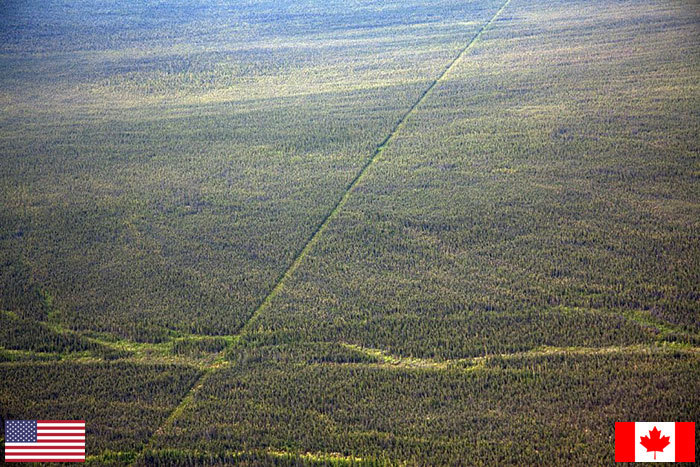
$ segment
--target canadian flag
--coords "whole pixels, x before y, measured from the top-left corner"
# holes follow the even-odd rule
[[[615,427],[615,462],[695,462],[695,422],[616,422]]]

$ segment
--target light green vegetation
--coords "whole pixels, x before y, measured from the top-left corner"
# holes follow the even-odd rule
[[[700,146],[700,10],[695,2],[662,0],[358,1],[138,2],[16,0],[0,4],[0,418],[79,418],[88,420],[88,465],[511,465],[596,465],[612,463],[614,421],[700,419],[700,366]]]

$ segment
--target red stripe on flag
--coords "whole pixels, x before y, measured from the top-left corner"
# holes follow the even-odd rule
[[[9,463],[24,462],[24,463],[29,462],[39,462],[43,463],[52,462],[81,462],[81,463],[85,462],[85,459],[65,459],[58,457],[60,458],[48,459],[50,460],[44,459],[37,459],[31,458],[18,460],[6,459],[5,458],[5,462]]]
[[[71,427],[66,426],[62,427],[56,427],[46,428],[40,427],[36,430],[40,433],[54,433],[62,431],[66,431],[70,433],[80,431],[85,431],[85,426],[77,426]]]
[[[615,422],[615,462],[635,462],[635,422]]]
[[[82,436],[76,435],[70,436],[37,436],[37,442],[41,442],[46,443],[44,442],[54,443],[52,442],[58,443],[67,442],[71,441],[80,442],[85,440],[85,436],[83,434]]]
[[[51,430],[56,429],[84,429],[86,425],[82,424],[74,424],[60,423],[58,424],[38,424],[37,429]]]
[[[675,444],[675,462],[695,462],[695,422],[675,422],[675,433],[676,437]]]
[[[37,423],[85,423],[85,420],[37,420]]]
[[[47,452],[39,451],[33,452],[31,451],[29,452],[13,451],[6,453],[6,457],[9,456],[21,456],[30,457],[34,455],[57,456],[67,455],[84,456],[85,452],[83,451],[53,451]]]
[[[56,423],[38,423],[35,425],[39,428],[63,428],[72,427],[81,428],[86,425],[82,422],[72,423],[64,422]]]
[[[74,447],[69,444],[42,443],[36,447],[43,449],[52,448],[63,448],[70,449],[68,448],[80,449],[85,444],[83,443],[76,442]],[[25,449],[35,447],[33,446],[13,446],[5,446],[6,450],[15,449]]]
[[[25,452],[21,451],[9,451],[4,455],[7,457],[12,456],[33,457],[31,456],[42,455],[48,456],[59,457],[68,455],[81,456],[85,457],[85,450],[79,451],[46,451],[48,452],[38,451],[34,452],[34,451]]]
[[[37,430],[40,431],[47,431],[47,432],[71,430],[85,430],[85,427],[81,425],[77,425],[73,426],[60,426],[42,427],[38,427]]]
[[[43,446],[35,447],[24,446],[22,447],[16,447],[12,448],[8,447],[5,450],[5,454],[7,455],[15,453],[17,454],[26,453],[46,453],[50,454],[55,452],[72,453],[80,454],[85,452],[85,446],[65,447],[47,447]]]
[[[40,431],[49,431],[72,430],[85,430],[85,426],[83,425],[71,425],[73,426],[66,425],[60,426],[62,425],[55,425],[51,426],[40,426],[36,428]]]

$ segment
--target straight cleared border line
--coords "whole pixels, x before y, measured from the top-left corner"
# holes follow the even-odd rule
[[[332,219],[336,216],[339,211],[345,205],[369,167],[370,168],[400,131],[404,127],[407,120],[418,106],[429,96],[434,88],[467,53],[481,37],[486,30],[492,25],[512,0],[506,0],[490,20],[483,25],[466,45],[461,49],[457,55],[431,83],[398,121],[387,136],[378,146],[349,184],[343,194],[313,232],[303,247],[297,254],[291,264],[277,282],[275,286],[263,300],[240,330],[239,335],[264,311],[268,308],[271,302],[283,288],[291,276],[298,268],[311,249],[317,242],[319,237]]]
[[[329,223],[346,203],[367,170],[379,157],[401,129],[417,107],[422,103],[435,87],[466,54],[496,20],[509,4],[511,0],[506,0],[489,21],[483,25],[466,45],[461,49],[457,55],[430,84],[393,127],[390,132],[366,161],[357,174],[348,185],[343,194],[313,232],[303,247],[295,256],[292,263],[278,280],[275,286],[262,301],[239,331],[236,336],[240,336],[255,318],[268,308],[272,300],[284,287],[285,283],[296,270],[314,245],[321,234]],[[152,448],[156,436],[161,433],[166,426],[172,424],[175,418],[182,413],[185,407],[202,387],[205,380],[215,369],[216,364],[204,370],[201,377],[196,380],[188,392],[159,427],[152,435],[132,464],[136,465],[140,462],[147,449]]]

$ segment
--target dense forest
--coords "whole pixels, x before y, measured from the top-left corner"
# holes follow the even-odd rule
[[[85,419],[88,465],[597,465],[613,463],[615,421],[699,421],[700,415],[700,11],[695,1],[641,0],[408,0],[286,0],[273,2],[9,0],[0,7],[0,419]]]

